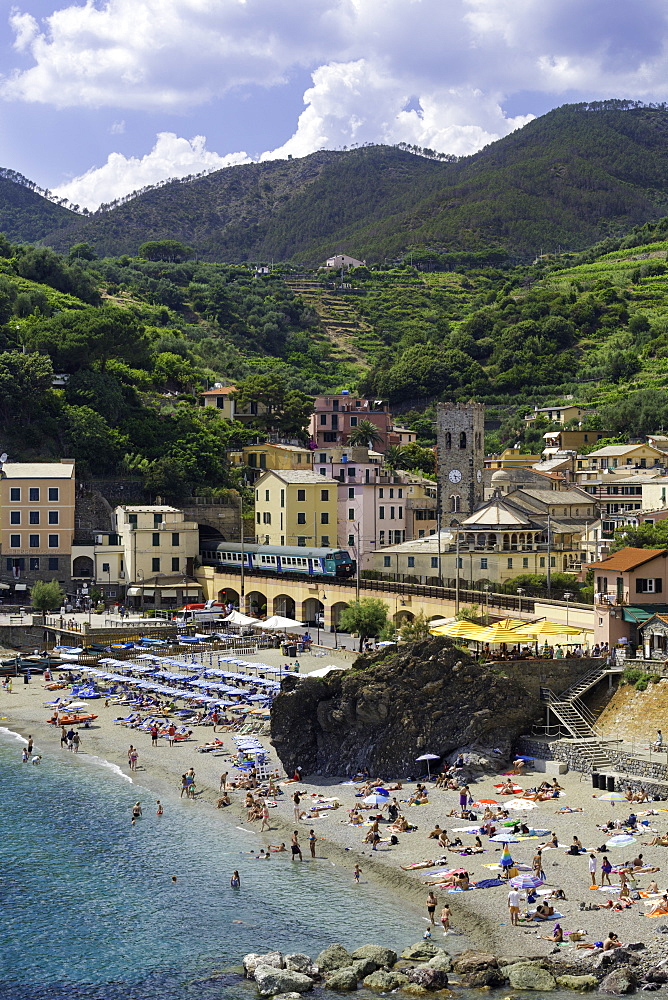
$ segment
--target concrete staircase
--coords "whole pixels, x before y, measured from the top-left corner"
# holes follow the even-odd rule
[[[621,673],[622,668],[603,663],[596,666],[559,695],[555,694],[551,689],[541,688],[541,695],[550,713],[554,715],[570,735],[569,741],[573,750],[586,759],[593,769],[600,770],[610,767],[610,758],[605,748],[605,742],[601,737],[596,718],[582,700],[583,696],[605,677],[615,673]]]

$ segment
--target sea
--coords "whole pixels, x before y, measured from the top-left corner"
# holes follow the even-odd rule
[[[337,941],[352,949],[369,942],[401,949],[419,938],[426,926],[419,914],[369,881],[354,884],[352,857],[349,870],[324,858],[303,861],[292,863],[288,855],[274,855],[269,862],[254,859],[262,844],[257,832],[237,828],[231,820],[201,803],[171,798],[164,800],[165,815],[156,816],[156,794],[129,779],[117,766],[89,754],[45,753],[40,766],[20,762],[24,740],[7,729],[0,729],[0,927],[0,1000],[167,1000],[256,998],[256,988],[231,971],[248,952],[274,949],[316,955],[324,946]],[[133,828],[130,810],[139,799],[144,814]],[[240,871],[241,888],[230,887],[232,870]]]

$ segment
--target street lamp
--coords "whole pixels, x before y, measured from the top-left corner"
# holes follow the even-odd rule
[[[140,613],[143,617],[144,599],[144,573],[142,569],[138,569],[136,575],[141,584],[140,597]]]
[[[523,609],[522,608],[522,597],[526,591],[522,588],[517,588],[517,592],[519,599],[519,613],[521,614]]]
[[[489,596],[490,584],[484,584],[483,588],[485,596],[485,624],[488,625],[489,623]]]
[[[564,592],[563,596],[566,603],[566,625],[568,628],[569,622],[569,603],[570,599],[574,596],[571,592]]]

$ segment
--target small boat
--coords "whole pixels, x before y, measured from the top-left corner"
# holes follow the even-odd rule
[[[78,661],[79,656],[84,653],[83,647],[74,647],[54,646],[54,652],[58,654],[61,660],[68,661]]]

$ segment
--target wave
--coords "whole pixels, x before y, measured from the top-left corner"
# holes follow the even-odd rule
[[[98,766],[100,766],[110,770],[125,781],[132,784],[133,780],[130,776],[123,772],[120,766],[94,754],[87,753],[83,759],[94,762]]]
[[[5,727],[0,727],[0,736],[4,736],[11,737],[15,741],[27,745],[28,741],[27,739],[18,733]]]

